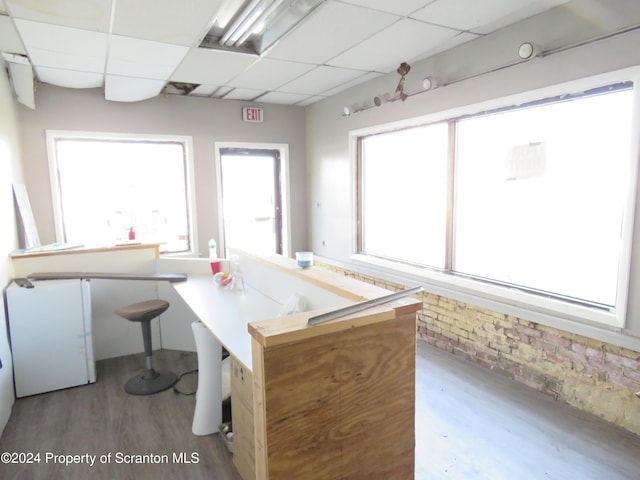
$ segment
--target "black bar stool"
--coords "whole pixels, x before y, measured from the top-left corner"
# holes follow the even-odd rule
[[[135,395],[147,395],[157,393],[172,387],[177,381],[177,376],[173,373],[160,373],[156,372],[152,365],[152,349],[151,328],[150,323],[152,319],[158,316],[168,309],[169,302],[157,299],[140,302],[123,307],[115,311],[116,314],[128,320],[141,323],[142,333],[146,358],[146,371],[128,380],[124,388],[127,393]]]

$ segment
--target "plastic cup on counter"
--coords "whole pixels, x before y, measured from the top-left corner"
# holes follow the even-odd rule
[[[213,275],[222,271],[222,259],[218,259],[216,260],[212,260],[210,261],[211,271]]]
[[[295,252],[298,267],[303,268],[307,268],[313,266],[313,252],[304,251],[300,252]]]

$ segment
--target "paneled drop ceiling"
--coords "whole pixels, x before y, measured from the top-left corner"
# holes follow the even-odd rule
[[[9,68],[15,88],[17,79],[32,75],[39,82],[70,88],[103,88],[106,100],[128,102],[146,100],[162,93],[297,105],[307,105],[375,77],[396,71],[401,62],[415,62],[561,4],[568,0],[168,0],[0,0],[0,49]]]

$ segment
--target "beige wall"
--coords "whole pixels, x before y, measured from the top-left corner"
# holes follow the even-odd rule
[[[3,290],[10,281],[12,276],[8,254],[17,248],[17,237],[12,186],[13,182],[22,182],[22,170],[20,158],[19,134],[17,116],[17,104],[14,98],[6,71],[4,62],[0,58],[0,226],[0,285]],[[0,372],[0,434],[4,427],[9,417],[14,400],[12,364],[7,335],[4,302],[3,296],[0,300],[0,358],[2,365]]]
[[[440,88],[411,96],[404,102],[398,101],[348,116],[342,116],[343,106],[367,101],[371,104],[374,96],[394,89],[398,81],[397,75],[384,76],[310,106],[306,110],[307,128],[308,169],[310,181],[309,201],[310,243],[312,250],[319,256],[367,272],[366,267],[353,261],[352,256],[356,249],[356,191],[354,146],[350,141],[351,134],[384,125],[395,128],[414,119],[436,116],[440,112],[451,112],[471,106],[479,111],[492,101],[537,90],[543,95],[546,88],[640,65],[640,33],[637,29],[593,42],[579,43],[600,36],[603,23],[594,22],[595,18],[566,17],[566,9],[559,8],[552,11],[413,65],[404,89],[410,93],[420,91],[419,83],[424,76],[433,75],[445,85]],[[635,335],[628,335],[626,330],[601,332],[604,336],[617,337],[621,344],[640,346],[640,296],[630,294],[626,328]],[[629,292],[637,291],[640,281],[640,209],[636,200],[632,261],[621,267],[630,270]],[[625,0],[613,0],[606,4],[629,10],[614,28],[640,24],[640,8]],[[540,44],[543,51],[552,52],[528,62],[517,61],[517,48],[526,39]],[[573,333],[585,333],[579,322],[564,322],[563,328],[576,327]],[[475,292],[458,290],[459,300],[467,301]],[[451,289],[451,285],[434,282],[428,286],[438,290]],[[560,39],[554,26],[564,22],[563,35]],[[483,295],[476,295],[476,301],[484,301]],[[536,318],[543,322],[544,312]],[[421,221],[416,210],[416,221]],[[398,272],[387,272],[398,277]]]
[[[411,120],[530,91],[640,65],[640,34],[638,30],[593,42],[581,43],[610,30],[640,24],[640,10],[635,2],[612,0],[606,7],[624,12],[615,25],[606,23],[614,16],[593,11],[591,16],[571,17],[566,14],[574,6],[586,3],[575,1],[545,14],[413,65],[405,87],[407,92],[419,92],[422,77],[432,74],[446,86],[348,116],[342,116],[343,106],[367,102],[371,105],[374,96],[394,90],[398,75],[387,75],[307,107],[307,141],[310,184],[309,212],[311,248],[324,262],[355,276],[395,290],[423,282],[425,308],[420,317],[420,335],[425,341],[467,358],[587,411],[597,414],[636,433],[640,433],[640,401],[634,394],[640,390],[640,297],[631,293],[627,310],[627,329],[606,329],[575,318],[569,320],[522,305],[514,306],[475,292],[357,261],[351,255],[356,252],[355,198],[356,190],[354,145],[348,140],[352,133],[383,125],[398,126]],[[632,261],[624,267],[631,270],[629,292],[635,292],[640,282],[640,206],[637,201]],[[523,41],[534,41],[551,54],[527,62],[517,62],[517,48]],[[636,140],[640,136],[636,125]]]
[[[291,197],[292,251],[305,250],[307,241],[305,225],[306,201],[306,157],[304,108],[275,105],[261,105],[264,109],[264,123],[242,123],[241,108],[249,103],[177,96],[161,96],[141,102],[123,103],[105,101],[103,89],[85,90],[67,89],[44,84],[38,86],[36,93],[36,111],[21,106],[19,113],[27,187],[42,243],[56,242],[51,197],[45,135],[46,130],[66,130],[174,135],[188,135],[193,137],[197,227],[199,252],[206,252],[209,237],[219,238],[214,160],[214,142],[258,142],[288,144],[290,157]]]

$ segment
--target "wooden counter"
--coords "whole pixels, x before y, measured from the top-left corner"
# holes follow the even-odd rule
[[[210,275],[190,275],[186,282],[172,284],[174,289],[231,355],[231,382],[234,443],[234,463],[244,480],[287,480],[366,479],[405,480],[414,478],[414,453],[416,313],[423,306],[420,300],[407,297],[313,326],[306,324],[309,318],[325,312],[389,294],[388,290],[317,267],[299,269],[293,259],[280,256],[258,256],[233,251],[238,255],[245,291],[232,293],[216,286]],[[286,316],[280,314],[294,294],[304,299],[305,311]]]
[[[247,328],[252,337],[253,395],[255,479],[261,480],[300,479],[368,479],[405,480],[414,478],[416,312],[423,306],[419,300],[408,297],[317,325],[308,326],[308,318],[334,308],[329,308],[250,323]],[[266,260],[277,270],[353,301],[366,300],[391,293],[383,289],[318,268],[301,270],[289,259],[278,257]]]

